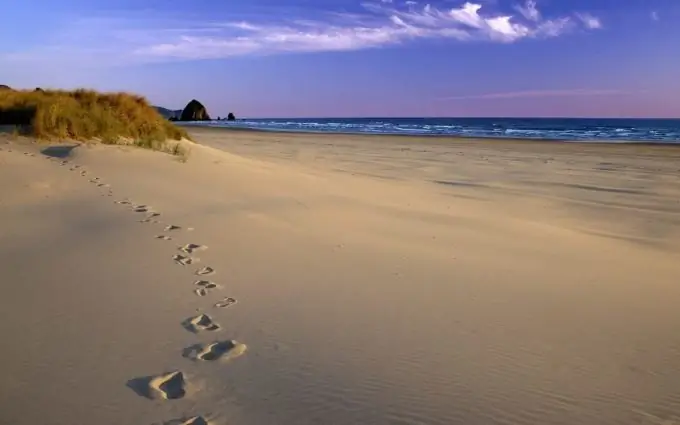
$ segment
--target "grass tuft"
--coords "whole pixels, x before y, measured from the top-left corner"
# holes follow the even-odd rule
[[[170,141],[189,137],[185,130],[178,127],[164,118],[148,102],[144,97],[128,93],[100,93],[92,90],[78,89],[73,91],[55,90],[34,91],[22,90],[0,90],[0,125],[13,125],[27,128],[29,134],[41,140],[64,139],[84,141],[98,140],[106,144],[131,144],[141,147],[181,155],[182,149],[180,145]]]

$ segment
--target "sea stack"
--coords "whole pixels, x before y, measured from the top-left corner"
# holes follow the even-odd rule
[[[180,121],[197,121],[210,120],[210,117],[208,113],[206,108],[200,102],[193,98],[187,105],[182,112],[180,117]]]
[[[230,112],[227,117],[228,122],[229,121],[233,121],[237,119],[236,118],[234,114]]]

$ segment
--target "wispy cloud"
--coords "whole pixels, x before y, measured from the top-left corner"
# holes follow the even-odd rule
[[[541,17],[541,12],[537,9],[537,5],[536,1],[531,0],[527,0],[527,2],[523,5],[516,5],[516,9],[519,11],[522,16],[531,21],[540,21]]]
[[[565,16],[545,17],[538,9],[536,1],[529,0],[513,9],[513,13],[494,13],[480,3],[467,2],[448,9],[412,1],[378,0],[361,4],[363,12],[353,14],[329,11],[320,18],[310,20],[302,16],[287,18],[270,17],[255,21],[214,21],[175,26],[156,20],[133,21],[122,19],[105,21],[88,19],[70,26],[68,38],[56,37],[57,42],[37,50],[15,54],[8,58],[15,60],[32,58],[58,51],[58,55],[70,54],[74,57],[85,52],[91,56],[97,48],[101,49],[101,59],[114,58],[118,61],[137,62],[226,58],[245,55],[293,52],[323,52],[360,50],[401,44],[418,39],[449,39],[461,42],[478,41],[510,43],[529,38],[548,38],[560,36],[578,29],[593,30],[601,27],[599,18],[586,13],[573,14]]]
[[[585,27],[589,29],[598,29],[602,28],[602,24],[600,19],[588,13],[577,13],[576,15],[578,19],[582,22]]]
[[[659,21],[660,18],[658,12],[656,11],[652,11],[650,15],[651,19],[655,21]]]
[[[452,96],[437,99],[440,100],[488,100],[505,99],[528,98],[563,97],[582,97],[605,96],[624,96],[645,93],[642,91],[632,91],[609,89],[558,89],[556,90],[535,90],[508,92],[489,93],[474,95]]]

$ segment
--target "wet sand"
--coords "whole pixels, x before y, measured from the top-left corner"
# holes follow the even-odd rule
[[[0,388],[0,423],[177,423],[199,416],[213,424],[680,424],[680,254],[680,150],[670,147],[275,133],[191,129],[196,144],[185,164],[165,154],[111,146],[86,146],[46,152],[59,159],[45,159],[45,146],[0,140],[0,263],[5,285],[0,308],[0,335],[7,343],[0,359],[8,372]]]

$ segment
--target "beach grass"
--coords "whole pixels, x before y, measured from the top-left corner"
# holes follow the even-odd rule
[[[91,90],[79,89],[71,91],[59,90],[0,90],[0,125],[13,125],[27,135],[43,140],[73,140],[111,144],[131,145],[178,154],[184,151],[179,143],[173,142],[189,138],[187,132],[164,118],[149,103],[144,97],[129,93],[102,93]]]

